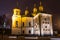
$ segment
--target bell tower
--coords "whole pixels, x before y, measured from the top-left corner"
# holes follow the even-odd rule
[[[13,15],[20,15],[21,10],[17,8],[13,9]]]
[[[16,8],[13,9],[13,13],[12,20],[12,34],[16,34],[17,35],[21,34],[21,15],[20,14],[21,10],[16,7]],[[18,4],[17,3],[17,5],[18,5]]]
[[[12,21],[12,27],[17,27],[15,26],[20,27],[20,23],[19,25],[20,21],[20,17],[21,19],[20,13],[20,9],[15,8],[14,10],[13,8],[13,12]],[[16,22],[17,22],[17,23],[16,24]]]

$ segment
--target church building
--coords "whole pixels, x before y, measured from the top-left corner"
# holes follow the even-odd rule
[[[13,9],[12,23],[12,32],[11,30],[12,33],[10,34],[19,35],[33,35],[44,36],[49,35],[47,36],[51,35],[52,36],[53,35],[53,31],[52,20],[52,15],[47,13],[42,12],[45,11],[42,9],[44,9],[41,2],[40,1],[39,12],[37,10],[39,9],[36,8],[36,4],[34,4],[34,6],[32,14],[31,15],[33,16],[28,16],[29,13],[28,8],[26,8],[25,13],[26,14],[22,16],[20,13],[21,13],[21,10],[17,8]]]

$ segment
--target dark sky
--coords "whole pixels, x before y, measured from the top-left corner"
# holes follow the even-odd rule
[[[38,8],[39,6],[39,2],[42,1],[43,7],[44,5],[44,10],[46,10],[48,12],[52,12],[53,14],[57,14],[57,16],[60,12],[60,1],[59,0],[18,0],[19,4],[19,6],[17,6],[21,9],[22,13],[25,9],[27,5],[29,9],[31,12],[34,4],[35,2],[37,5]],[[0,0],[0,15],[3,14],[7,14],[5,13],[11,14],[13,9],[14,7],[15,9],[16,5],[17,1],[16,3],[17,0]]]
[[[52,14],[54,18],[53,17],[54,21],[54,26],[56,23],[56,27],[57,25],[59,29],[60,27],[60,1],[58,0],[18,0],[19,6],[17,6],[21,9],[21,13],[22,15],[24,11],[27,6],[28,6],[29,11],[31,12],[34,4],[35,2],[37,5],[37,9],[39,6],[40,1],[42,1],[43,7],[44,5],[44,10],[50,13],[51,11],[51,15]],[[7,14],[13,14],[13,8],[15,8],[17,3],[17,0],[0,0],[0,15]]]

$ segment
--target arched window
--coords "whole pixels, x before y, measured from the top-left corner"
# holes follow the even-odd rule
[[[44,27],[47,28],[47,26]]]
[[[24,27],[24,22],[22,22],[23,25],[22,26]]]
[[[18,27],[18,21],[16,21],[16,27]]]
[[[29,34],[31,34],[31,30],[29,30]]]
[[[22,32],[24,35],[24,30]]]
[[[31,24],[29,21],[29,26],[30,28]]]

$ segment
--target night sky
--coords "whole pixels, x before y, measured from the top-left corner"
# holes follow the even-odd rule
[[[60,12],[60,1],[59,0],[18,0],[19,6],[18,6],[21,10],[22,13],[28,5],[28,8],[31,12],[34,4],[35,3],[36,3],[38,8],[39,6],[40,1],[42,1],[43,7],[44,5],[44,10],[48,12],[51,12],[58,15]],[[14,7],[15,9],[17,2],[17,0],[0,0],[0,15],[3,14],[7,13],[11,14]]]
[[[23,14],[25,9],[26,9],[27,5],[29,10],[31,13],[34,3],[38,4],[37,5],[37,9],[39,6],[40,1],[42,1],[42,5],[44,6],[44,10],[52,14],[54,18],[53,17],[54,22],[53,20],[54,24],[55,25],[59,28],[57,29],[60,29],[60,1],[58,0],[18,0],[19,6],[18,4],[18,8],[22,9],[21,10],[21,14]],[[17,7],[17,0],[0,0],[0,16],[4,14],[10,14],[8,15],[13,14],[13,9]]]

